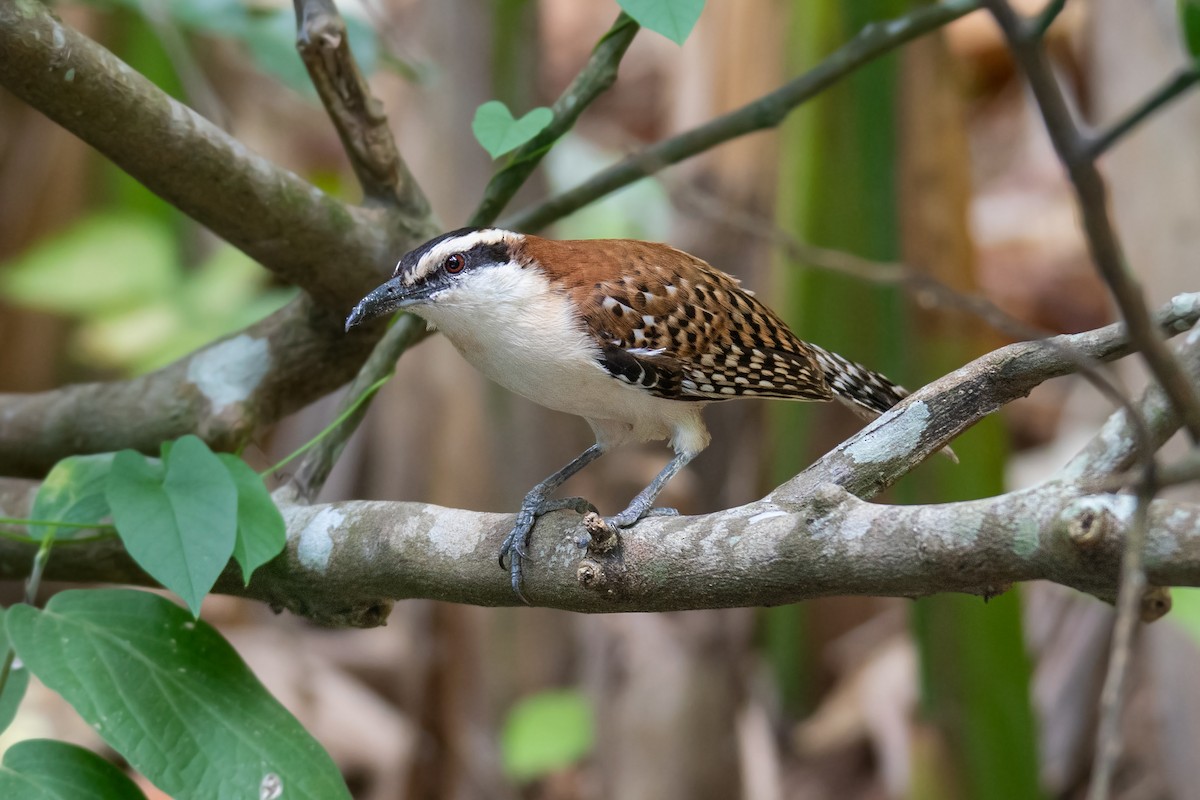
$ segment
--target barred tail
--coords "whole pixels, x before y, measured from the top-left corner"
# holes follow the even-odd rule
[[[888,410],[909,394],[906,389],[893,383],[882,375],[817,346],[812,345],[816,358],[824,373],[826,381],[837,399],[860,417],[869,420],[877,417]],[[951,447],[945,445],[940,452],[956,464],[960,461]]]
[[[908,391],[892,382],[882,375],[839,355],[810,344],[823,371],[825,379],[837,399],[864,419],[873,419],[886,411],[908,395]]]

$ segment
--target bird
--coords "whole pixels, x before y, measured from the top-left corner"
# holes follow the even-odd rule
[[[591,507],[580,498],[555,499],[551,496],[569,478],[607,452],[627,443],[667,439],[675,455],[623,511],[603,520],[611,530],[628,528],[646,516],[674,511],[654,509],[655,500],[668,481],[704,450],[711,440],[700,413],[710,403],[746,398],[842,402],[864,418],[875,418],[903,399],[908,392],[881,374],[796,336],[782,319],[736,279],[699,258],[666,244],[628,239],[555,240],[495,227],[456,229],[426,241],[398,260],[391,278],[362,298],[347,317],[345,330],[399,310],[413,312],[443,334],[468,362],[496,383],[543,406],[585,418],[597,442],[529,491],[499,552],[500,566],[509,570],[512,589],[524,601],[523,565],[536,519],[554,509]]]

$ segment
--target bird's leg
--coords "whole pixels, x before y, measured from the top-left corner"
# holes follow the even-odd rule
[[[499,564],[503,568],[508,557],[512,586],[515,593],[527,602],[521,588],[522,578],[522,563],[534,524],[539,517],[554,510],[569,508],[582,512],[591,508],[590,503],[581,498],[569,498],[549,501],[548,497],[568,479],[604,453],[599,444],[594,444],[565,466],[535,486],[526,496],[519,511],[513,528],[503,542],[499,552]]]
[[[683,452],[676,455],[660,472],[647,487],[638,494],[624,511],[604,520],[607,526],[614,529],[628,527],[647,516],[673,515],[678,513],[672,509],[652,509],[654,502],[668,481],[674,476],[695,457],[696,453]]]

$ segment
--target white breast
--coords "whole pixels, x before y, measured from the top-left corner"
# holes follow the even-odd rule
[[[665,400],[613,378],[599,363],[600,351],[565,294],[554,290],[540,271],[510,263],[481,269],[469,275],[428,305],[413,310],[437,326],[470,364],[500,385],[548,408],[582,416],[590,422],[601,444],[611,448],[624,442],[671,438],[676,450],[700,451],[709,439],[699,416],[701,404]]]

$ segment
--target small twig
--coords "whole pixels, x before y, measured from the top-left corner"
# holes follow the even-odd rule
[[[570,130],[585,109],[615,82],[620,61],[641,27],[622,11],[611,27],[598,42],[587,62],[572,82],[552,106],[553,116],[551,123],[529,142],[519,148],[489,181],[479,205],[468,221],[470,226],[484,226],[493,223],[554,143]]]
[[[429,203],[399,154],[381,104],[374,96],[351,51],[345,23],[332,0],[294,0],[297,23],[297,48],[318,94],[341,140],[367,201],[392,206],[406,216],[419,219],[429,218]]]
[[[1116,605],[1116,614],[1109,660],[1100,698],[1100,719],[1096,738],[1097,746],[1087,800],[1109,800],[1112,780],[1120,754],[1122,739],[1120,725],[1126,679],[1141,616],[1142,599],[1146,589],[1143,555],[1149,522],[1149,508],[1159,486],[1152,465],[1139,486],[1136,509],[1127,536],[1127,542],[1121,564],[1121,575]]]
[[[544,202],[519,212],[502,222],[503,227],[530,232],[538,230],[639,179],[730,140],[752,132],[777,126],[794,109],[867,63],[914,39],[939,28],[979,8],[978,0],[943,0],[889,21],[871,24],[810,71],[763,97],[698,127],[657,143],[643,151],[597,173],[580,185]]]
[[[168,7],[164,0],[139,0],[142,14],[159,39],[163,49],[186,93],[189,105],[226,131],[230,129],[228,109],[223,103],[194,56],[188,43],[176,24],[171,20]]]
[[[1200,81],[1200,64],[1193,63],[1190,67],[1180,70],[1109,128],[1091,139],[1086,146],[1086,156],[1092,159],[1096,159],[1109,150],[1120,139],[1164,106],[1181,95],[1188,89]]]
[[[428,335],[425,321],[410,314],[403,314],[393,322],[347,389],[336,419],[335,430],[322,437],[302,462],[291,482],[298,496],[310,501],[319,493],[348,440],[365,416],[375,392],[394,372],[396,362],[403,353]]]
[[[1062,12],[1065,7],[1067,0],[1051,0],[1034,20],[1032,28],[1035,36],[1042,38]]]
[[[1200,451],[1193,450],[1177,461],[1157,468],[1157,486],[1163,488],[1195,482],[1200,482]],[[1136,471],[1129,474],[1112,476],[1089,487],[1098,492],[1116,492],[1145,483],[1144,473]]]
[[[1152,323],[1141,286],[1129,271],[1118,237],[1108,214],[1106,185],[1091,155],[1086,138],[1080,133],[1036,31],[1012,9],[1007,0],[984,0],[1004,33],[1016,60],[1025,74],[1042,115],[1051,141],[1060,160],[1066,168],[1076,196],[1090,253],[1129,327],[1130,333],[1148,367],[1176,407],[1193,441],[1200,442],[1200,397],[1185,377]]]
[[[1138,440],[1131,441],[1120,433],[1129,427],[1129,411],[1123,410],[1109,417],[1102,432],[1063,467],[1063,474],[1088,484],[1094,482],[1098,491],[1114,491],[1136,485],[1142,479],[1137,471],[1132,478],[1128,472],[1142,456],[1144,449]],[[1143,421],[1149,430],[1151,440],[1150,449],[1156,452],[1179,428],[1181,423],[1177,413],[1159,385],[1151,383],[1136,402],[1137,418]],[[1182,339],[1176,350],[1176,355],[1190,380],[1200,383],[1200,326],[1195,326]],[[1159,485],[1164,486],[1176,481],[1168,479],[1166,469],[1159,471]]]

